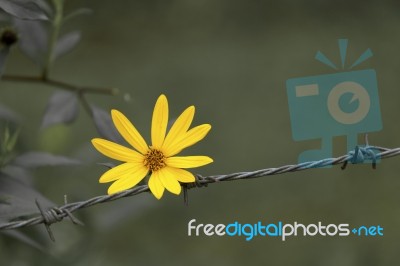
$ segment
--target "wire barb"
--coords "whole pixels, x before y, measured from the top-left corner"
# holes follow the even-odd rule
[[[74,216],[72,214],[68,209],[62,209],[57,207],[53,207],[49,210],[45,211],[38,200],[39,199],[35,199],[35,203],[42,217],[42,222],[45,226],[49,236],[52,241],[55,242],[55,238],[50,227],[51,224],[62,221],[66,216],[68,216],[72,222],[74,224],[83,226],[84,224],[78,219]],[[64,204],[66,205],[68,204],[66,195],[64,195]]]
[[[222,181],[232,181],[246,179],[258,178],[267,176],[300,171],[332,165],[342,164],[343,170],[349,162],[356,164],[371,160],[373,169],[376,168],[377,159],[384,159],[400,155],[400,147],[391,149],[377,146],[371,146],[367,145],[363,147],[358,146],[348,154],[335,158],[328,158],[317,161],[313,161],[292,165],[285,165],[280,167],[263,169],[247,172],[241,172],[222,175],[216,175],[204,177],[198,174],[195,175],[196,180],[194,183],[184,184],[184,191],[196,187],[204,187],[211,183],[216,183]],[[134,196],[149,191],[148,185],[141,185],[134,188],[110,195],[103,195],[95,197],[79,202],[67,203],[66,196],[64,196],[64,205],[58,207],[54,207],[47,211],[45,211],[36,199],[36,204],[41,214],[35,217],[24,220],[16,221],[0,224],[0,230],[14,229],[24,227],[40,224],[44,224],[49,234],[50,238],[54,241],[54,236],[50,229],[50,225],[60,221],[68,216],[74,224],[83,224],[71,214],[77,210],[112,201],[117,200],[121,198]],[[186,204],[188,201],[188,196],[186,193]]]
[[[55,239],[50,227],[51,224],[55,222],[55,220],[57,220],[56,216],[52,216],[51,217],[50,213],[45,212],[39,202],[38,199],[35,199],[35,202],[43,218],[43,222],[50,238],[54,243],[55,241]],[[52,218],[54,217],[54,219]]]

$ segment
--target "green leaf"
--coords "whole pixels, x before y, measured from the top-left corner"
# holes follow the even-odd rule
[[[81,33],[78,31],[74,31],[69,33],[68,33],[63,36],[57,41],[54,52],[54,58],[58,58],[63,55],[68,53],[75,48],[75,47],[79,42],[81,38]]]
[[[6,145],[5,149],[6,147],[6,152],[11,152],[14,148],[17,142],[18,137],[19,135],[19,131],[21,130],[17,129],[8,140],[5,144]]]
[[[18,18],[28,20],[48,20],[48,17],[38,4],[34,1],[30,0],[0,0],[0,8],[7,12],[8,13]]]
[[[77,97],[76,93],[71,92],[67,91],[63,91],[59,90],[54,92],[50,98],[47,105],[43,119],[42,123],[42,127],[48,127],[48,126],[60,123],[69,123],[73,122],[76,118],[79,112],[79,106]]]
[[[63,24],[71,19],[81,15],[89,15],[93,13],[93,11],[91,9],[87,8],[80,8],[78,9],[73,11],[67,15],[63,18]]]
[[[22,167],[27,168],[33,168],[47,166],[62,166],[77,165],[82,164],[78,160],[71,158],[63,156],[55,155],[49,153],[43,152],[28,152],[15,157],[11,164]]]
[[[1,156],[5,156],[7,152],[6,149],[7,143],[10,135],[9,130],[9,129],[6,125],[3,132],[3,135],[0,141],[0,154]],[[0,161],[4,161],[2,160],[0,160]],[[4,159],[3,157],[2,159]]]
[[[4,134],[2,142],[3,142],[4,147],[5,147],[9,140],[10,136],[9,128],[6,126],[4,130]],[[6,151],[5,149],[4,152]]]

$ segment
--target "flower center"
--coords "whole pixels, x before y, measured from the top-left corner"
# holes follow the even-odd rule
[[[160,151],[156,149],[150,148],[146,155],[145,154],[144,164],[149,170],[153,172],[161,169],[166,166],[164,154]]]

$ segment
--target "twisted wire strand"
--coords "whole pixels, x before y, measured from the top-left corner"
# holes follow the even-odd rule
[[[218,175],[206,176],[196,175],[196,183],[183,184],[185,193],[187,189],[204,186],[208,184],[223,181],[232,181],[236,180],[257,178],[291,172],[301,171],[313,168],[319,168],[332,165],[343,164],[342,168],[343,170],[348,162],[355,164],[363,162],[370,159],[374,165],[376,158],[383,159],[400,155],[400,147],[391,149],[377,146],[368,146],[366,147],[357,149],[347,154],[339,157],[323,159],[318,161],[312,161],[291,165],[286,165],[275,168],[262,169],[248,172],[241,172],[222,175]],[[36,201],[40,214],[32,218],[0,224],[0,230],[13,229],[41,224],[45,224],[51,239],[54,239],[49,227],[52,224],[63,220],[64,218],[69,217],[74,224],[80,224],[82,223],[71,214],[80,209],[87,208],[95,205],[117,200],[122,198],[134,196],[149,191],[148,185],[142,185],[134,188],[110,195],[104,195],[98,196],[82,201],[67,203],[59,207],[53,207],[46,211],[41,208],[40,203]]]

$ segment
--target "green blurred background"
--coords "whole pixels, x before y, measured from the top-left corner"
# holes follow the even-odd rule
[[[83,6],[93,9],[94,13],[69,22],[63,30],[82,29],[83,37],[77,49],[57,61],[50,77],[81,85],[119,88],[121,92],[118,96],[89,95],[89,100],[107,110],[116,108],[124,112],[145,136],[149,136],[151,113],[157,97],[164,92],[168,97],[172,116],[176,116],[189,105],[196,105],[195,125],[209,122],[214,127],[206,139],[188,150],[187,154],[210,155],[216,162],[194,171],[203,175],[219,174],[281,166],[296,163],[300,151],[317,147],[319,141],[293,142],[291,133],[285,83],[290,78],[331,73],[335,71],[313,59],[316,51],[321,50],[335,63],[340,61],[337,38],[349,38],[348,62],[352,62],[369,47],[375,55],[356,69],[374,68],[377,73],[383,124],[383,130],[369,135],[370,144],[388,147],[399,147],[399,90],[400,76],[397,72],[400,62],[400,4],[396,1],[330,1],[307,0],[259,1],[197,0],[122,1],[68,0],[66,6],[67,11]],[[52,244],[45,234],[39,237],[47,244],[49,255],[8,239],[0,242],[0,265],[7,265],[240,265],[249,264],[326,266],[337,265],[399,265],[398,245],[400,238],[400,199],[399,158],[384,160],[374,171],[370,165],[349,165],[345,172],[339,168],[310,170],[244,181],[224,182],[189,191],[189,206],[185,208],[182,198],[166,193],[160,202],[148,193],[79,211],[77,215],[87,225],[78,227],[67,221],[52,226],[56,239]],[[105,193],[108,186],[97,182],[104,169],[95,163],[109,161],[90,146],[90,139],[98,135],[91,119],[82,109],[78,120],[71,125],[40,129],[41,118],[52,89],[39,85],[7,83],[1,82],[0,101],[12,108],[24,118],[21,141],[25,149],[43,150],[83,159],[86,163],[82,167],[41,169],[35,172],[37,189],[59,205],[66,193],[71,201],[82,200]],[[276,238],[258,237],[247,243],[243,237],[196,237],[187,235],[187,223],[194,218],[198,223],[263,222],[345,223],[356,226],[381,224],[384,228],[384,237],[293,237],[284,242]],[[39,69],[16,49],[8,61],[7,74],[39,74]],[[335,156],[345,153],[345,138],[336,138],[334,142]]]

